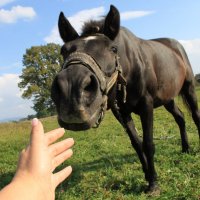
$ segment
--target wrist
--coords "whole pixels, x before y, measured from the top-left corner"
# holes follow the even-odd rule
[[[26,199],[32,200],[36,200],[34,199],[41,200],[46,198],[41,198],[41,193],[39,189],[31,182],[26,180],[24,181],[15,179],[0,191],[0,198],[1,200],[5,200],[9,199],[10,200],[18,200],[16,199],[24,200],[28,200]]]
[[[52,199],[48,197],[50,197],[53,196],[49,194],[51,194],[51,190],[49,189],[50,190],[46,189],[49,188],[45,185],[43,180],[39,180],[35,177],[31,175],[27,175],[26,173],[26,175],[18,177],[19,176],[15,177],[9,185],[11,185],[8,187],[12,187],[14,190],[21,191],[26,191],[22,193],[24,195],[20,198],[16,198],[19,199],[34,199],[41,200]]]

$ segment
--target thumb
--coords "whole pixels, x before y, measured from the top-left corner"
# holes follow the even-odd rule
[[[30,139],[30,144],[32,147],[37,146],[41,143],[44,136],[44,131],[42,123],[36,118],[34,118],[31,123],[32,127]]]

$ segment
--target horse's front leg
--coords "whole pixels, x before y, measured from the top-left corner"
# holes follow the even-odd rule
[[[153,101],[151,96],[145,96],[141,101],[139,105],[140,109],[140,116],[142,124],[143,132],[143,150],[146,156],[148,165],[148,178],[149,184],[148,191],[150,191],[150,192],[155,190],[158,189],[157,184],[157,174],[154,165],[154,159],[155,147],[153,141]]]
[[[126,113],[121,110],[118,110],[114,108],[111,108],[113,113],[119,122],[121,123],[125,130],[128,134],[131,141],[131,143],[133,147],[136,151],[140,160],[140,161],[142,165],[143,172],[145,173],[145,177],[148,182],[148,167],[146,157],[143,151],[142,145],[142,141],[141,140],[138,136],[137,131],[136,131],[134,123],[130,114]]]

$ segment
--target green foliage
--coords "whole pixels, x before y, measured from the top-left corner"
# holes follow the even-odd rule
[[[199,139],[196,127],[187,110],[183,105],[181,98],[176,98],[177,103],[185,115],[186,125],[191,150],[189,154],[181,153],[181,142],[178,128],[172,116],[162,107],[155,110],[154,115],[154,140],[156,149],[155,158],[155,164],[158,175],[161,194],[156,196],[150,196],[144,193],[146,184],[139,160],[131,145],[129,138],[123,129],[110,112],[107,112],[105,118],[99,128],[86,131],[78,132],[66,131],[65,138],[72,137],[76,140],[73,149],[74,154],[72,158],[62,165],[60,169],[68,165],[72,165],[73,172],[70,178],[60,185],[56,192],[56,199],[61,200],[150,200],[198,200],[200,196],[200,152]],[[29,121],[14,123],[0,124],[0,189],[11,180],[16,168],[18,154],[26,145],[29,139],[30,125]],[[58,127],[56,117],[49,117],[42,120],[46,132]],[[138,132],[142,136],[140,118],[134,115],[133,116]],[[198,102],[200,107],[200,88],[197,88]]]
[[[55,114],[55,107],[50,97],[51,87],[52,82],[55,76],[60,69],[60,66],[63,61],[60,55],[60,46],[56,44],[48,44],[44,46],[35,46],[30,48],[26,50],[26,52],[23,57],[23,63],[24,67],[22,71],[22,75],[20,77],[21,81],[18,85],[23,91],[22,98],[33,99],[34,106],[33,107],[37,114],[37,117],[42,117],[51,115]]]

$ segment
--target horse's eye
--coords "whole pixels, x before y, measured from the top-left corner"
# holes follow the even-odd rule
[[[117,54],[118,50],[116,46],[112,46],[111,49],[115,54],[116,52]]]

